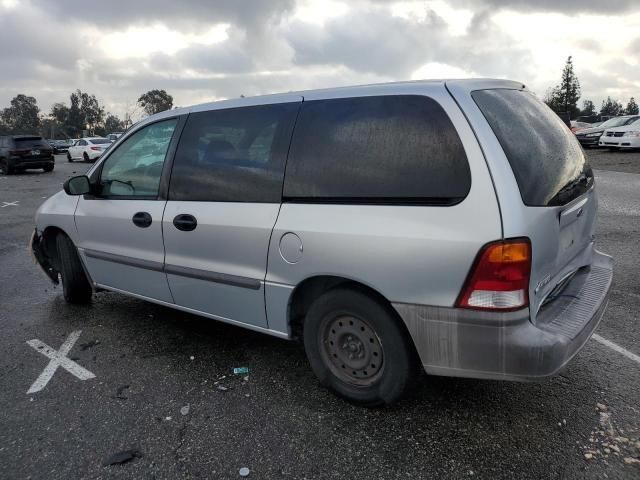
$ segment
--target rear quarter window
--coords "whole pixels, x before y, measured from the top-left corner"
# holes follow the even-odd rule
[[[589,189],[593,183],[593,173],[575,136],[555,113],[531,93],[520,90],[496,89],[473,91],[471,96],[482,112],[498,140],[508,160],[516,179],[524,204],[528,206],[549,206],[566,204]]]
[[[284,198],[291,200],[356,202],[365,203],[371,202],[453,204],[462,200],[469,192],[471,181],[469,166],[463,145],[451,121],[442,107],[432,98],[414,95],[380,96],[304,101],[296,124],[285,175]]]

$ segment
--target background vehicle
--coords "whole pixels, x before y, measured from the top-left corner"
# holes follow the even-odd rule
[[[105,150],[109,147],[111,143],[108,139],[101,137],[89,137],[80,139],[72,146],[68,148],[67,157],[68,161],[71,162],[75,160],[82,160],[86,162],[93,161],[99,158]]]
[[[575,133],[577,131],[583,129],[592,127],[592,125],[584,122],[571,121],[571,128],[570,126],[571,131]]]
[[[598,127],[586,128],[576,132],[576,137],[582,146],[587,147],[594,146],[598,146],[600,138],[604,132],[605,129],[627,125],[635,121],[640,118],[638,115],[622,116],[609,119],[599,125]]]
[[[119,137],[123,135],[123,132],[116,132],[108,134],[106,138],[113,142],[115,142]]]
[[[42,168],[45,172],[51,172],[54,168],[54,163],[53,150],[47,141],[41,137],[36,135],[14,135],[0,137],[0,172],[6,175],[19,171],[27,169],[38,169]]]
[[[603,147],[607,147],[611,149],[629,149],[640,148],[640,118],[634,122],[624,126],[607,129],[600,138],[599,146]]]
[[[283,338],[302,338],[310,365],[321,382],[338,394],[360,404],[377,405],[394,401],[413,383],[421,367],[430,374],[502,379],[529,379],[552,375],[564,367],[586,342],[603,316],[612,277],[611,258],[596,251],[593,241],[597,203],[593,173],[580,146],[558,116],[519,83],[499,80],[454,80],[372,85],[237,99],[164,112],[142,120],[84,176],[73,177],[38,210],[32,246],[37,259],[55,283],[61,273],[65,298],[74,304],[90,301],[93,287],[116,291]]]
[[[68,150],[72,143],[70,140],[52,140],[51,144],[54,154],[59,154],[66,153]]]

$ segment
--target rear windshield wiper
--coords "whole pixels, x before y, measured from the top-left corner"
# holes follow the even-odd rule
[[[562,187],[554,197],[549,201],[549,205],[562,205],[576,197],[574,194],[577,188],[581,186],[586,190],[593,182],[593,175],[590,170],[586,171],[583,171],[579,176]]]

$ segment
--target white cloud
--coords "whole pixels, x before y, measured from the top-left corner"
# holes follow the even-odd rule
[[[0,50],[0,108],[19,92],[35,96],[45,112],[53,102],[65,101],[76,87],[97,95],[110,111],[122,115],[145,90],[163,88],[173,95],[177,106],[229,97],[362,83],[423,78],[485,76],[521,80],[541,95],[558,81],[565,59],[572,54],[584,95],[598,103],[609,94],[625,102],[632,94],[640,98],[640,32],[640,4],[635,0],[401,0],[215,0],[151,0],[96,2],[81,0],[32,0],[26,1],[0,0],[0,44],[11,47]],[[34,30],[32,25],[48,25]]]

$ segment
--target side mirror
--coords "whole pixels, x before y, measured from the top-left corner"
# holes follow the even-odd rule
[[[82,175],[69,178],[64,182],[63,187],[64,191],[69,195],[82,195],[90,193],[91,189],[89,179],[86,175]]]

